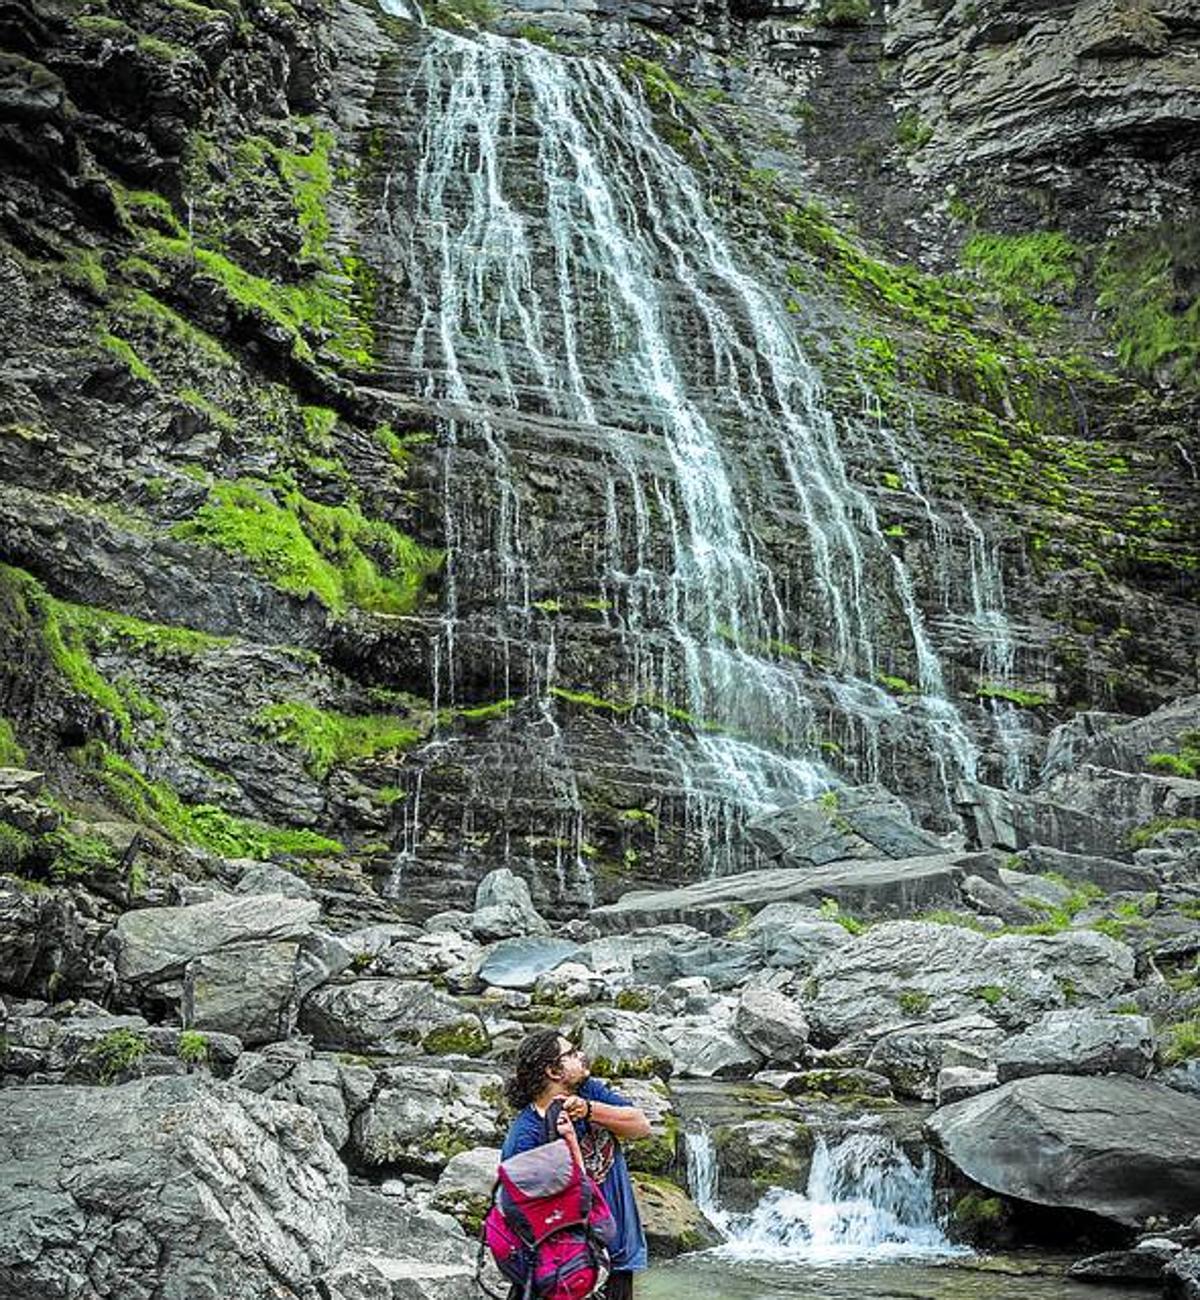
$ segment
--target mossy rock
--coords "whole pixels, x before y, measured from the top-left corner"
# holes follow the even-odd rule
[[[490,1044],[486,1031],[478,1020],[471,1018],[448,1025],[437,1027],[424,1036],[421,1043],[423,1050],[432,1055],[458,1055],[478,1056],[486,1052]]]

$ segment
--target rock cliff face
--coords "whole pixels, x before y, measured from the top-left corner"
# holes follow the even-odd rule
[[[78,12],[49,2],[0,19],[2,409],[0,710],[16,745],[78,809],[120,818],[117,845],[180,862],[180,844],[227,857],[303,855],[321,862],[352,910],[428,912],[469,899],[483,871],[504,862],[528,877],[540,904],[567,914],[640,883],[673,884],[761,860],[743,821],[839,784],[878,780],[901,792],[933,830],[951,829],[958,781],[1020,786],[1040,764],[1047,725],[1084,706],[1140,711],[1195,686],[1196,604],[1195,26],[1184,5],[964,7],[711,3],[430,6],[426,28],[403,5],[183,5],[163,1]]]

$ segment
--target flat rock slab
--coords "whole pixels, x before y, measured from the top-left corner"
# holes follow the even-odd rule
[[[566,961],[578,959],[581,953],[580,945],[567,940],[539,937],[523,937],[501,940],[491,948],[479,969],[479,978],[486,984],[507,989],[530,990],[536,985],[538,977]]]
[[[339,1255],[346,1232],[347,1174],[312,1113],[300,1107],[262,1097],[203,1075],[146,1079],[111,1088],[62,1086],[10,1089],[0,1092],[0,1277],[5,1295],[31,1298],[90,1294],[146,1300],[152,1295],[215,1297],[218,1278],[221,1300],[259,1300],[266,1296],[308,1296]],[[94,1291],[84,1280],[102,1261],[104,1283]]]
[[[594,909],[588,918],[605,931],[633,930],[675,920],[704,926],[705,920],[726,929],[736,908],[756,908],[787,901],[818,905],[829,897],[847,909],[879,914],[913,912],[960,902],[959,883],[968,869],[975,874],[995,874],[996,862],[988,855],[939,854],[900,859],[842,861],[819,867],[767,869],[717,878],[670,890],[632,892],[612,904]]]
[[[1154,1083],[1131,1078],[1042,1075],[1013,1081],[988,1092],[941,1108],[927,1122],[928,1131],[946,1156],[969,1177],[997,1193],[1044,1205],[1082,1209],[1135,1226],[1154,1214],[1177,1220],[1193,1217],[1200,1200],[1200,1099]]]

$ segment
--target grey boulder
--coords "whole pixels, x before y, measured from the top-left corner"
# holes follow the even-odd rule
[[[487,941],[526,935],[547,934],[550,927],[534,907],[527,883],[507,868],[499,868],[487,874],[477,888],[471,926],[472,933],[480,940]]]
[[[89,1294],[144,1300],[164,1295],[210,1300],[309,1300],[317,1295],[316,1283],[338,1259],[346,1234],[347,1174],[311,1112],[267,1099],[201,1075],[141,1080],[113,1088],[54,1086],[0,1092],[0,1274],[6,1294],[34,1300]]]
[[[1040,1075],[1013,1081],[936,1111],[927,1122],[927,1130],[946,1157],[971,1179],[1000,1194],[1044,1205],[1082,1209],[1131,1226],[1152,1216],[1190,1219],[1200,1198],[1200,1100],[1148,1081],[1122,1076],[1091,1077],[1058,1075]]]
[[[499,1145],[503,1136],[502,1081],[500,1075],[400,1065],[381,1073],[379,1085],[370,1103],[359,1112],[352,1125],[353,1148],[358,1157],[370,1165],[395,1165],[403,1171],[427,1174],[439,1172],[453,1156],[472,1147]]]
[[[354,1187],[348,1210],[350,1245],[326,1279],[329,1300],[459,1300],[470,1293],[474,1261],[474,1246],[454,1219],[435,1211],[397,1204],[393,1199],[370,1190]]]
[[[478,977],[484,984],[507,989],[530,990],[534,988],[540,976],[566,961],[578,958],[580,946],[568,940],[543,937],[522,937],[502,940],[494,945],[487,953],[478,969]]]
[[[309,934],[318,920],[320,908],[316,900],[288,898],[278,893],[224,898],[187,907],[147,908],[124,912],[108,940],[115,950],[117,974],[126,981],[156,981],[180,974],[189,961],[233,944],[260,941],[300,940]]]
[[[332,1050],[399,1054],[418,1045],[433,1054],[456,1052],[477,1053],[487,1048],[488,1036],[479,1017],[423,982],[387,979],[368,979],[323,986],[310,995],[303,1008],[302,1025],[320,1047]]]
[[[1151,1020],[1145,1016],[1074,1010],[1050,1011],[1019,1035],[1003,1043],[993,1055],[1000,1083],[1030,1075],[1054,1073],[1082,1075],[1120,1073],[1144,1077],[1151,1071],[1155,1052],[1155,1037]]]

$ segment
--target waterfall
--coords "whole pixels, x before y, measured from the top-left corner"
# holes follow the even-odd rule
[[[485,35],[473,39],[429,30],[405,106],[419,128],[413,157],[387,179],[387,217],[404,277],[403,307],[380,326],[396,376],[438,404],[447,550],[440,696],[451,703],[469,621],[486,622],[488,645],[505,658],[521,646],[528,689],[547,691],[553,676],[543,608],[559,608],[560,555],[550,551],[523,458],[587,451],[584,492],[595,523],[586,539],[591,589],[571,596],[600,611],[617,647],[603,681],[567,680],[567,686],[654,705],[679,725],[663,730],[711,859],[730,839],[729,807],[739,816],[785,806],[839,784],[822,747],[822,720],[843,718],[863,776],[877,778],[881,752],[903,725],[918,730],[945,809],[955,780],[976,774],[976,747],[950,695],[907,568],[884,534],[870,499],[848,474],[833,416],[780,299],[740,265],[686,163],[655,134],[647,104],[610,64]],[[913,665],[916,684],[901,702],[883,690],[895,661]],[[481,471],[491,487],[486,502],[464,490]]]
[[[686,1133],[688,1180],[693,1199],[726,1238],[719,1252],[732,1259],[816,1263],[953,1255],[966,1252],[947,1240],[934,1212],[933,1163],[928,1151],[920,1163],[915,1165],[889,1136],[869,1131],[852,1132],[833,1141],[818,1137],[806,1190],[802,1193],[776,1187],[769,1189],[751,1212],[737,1215],[719,1205],[717,1160],[710,1136],[704,1130]]]

